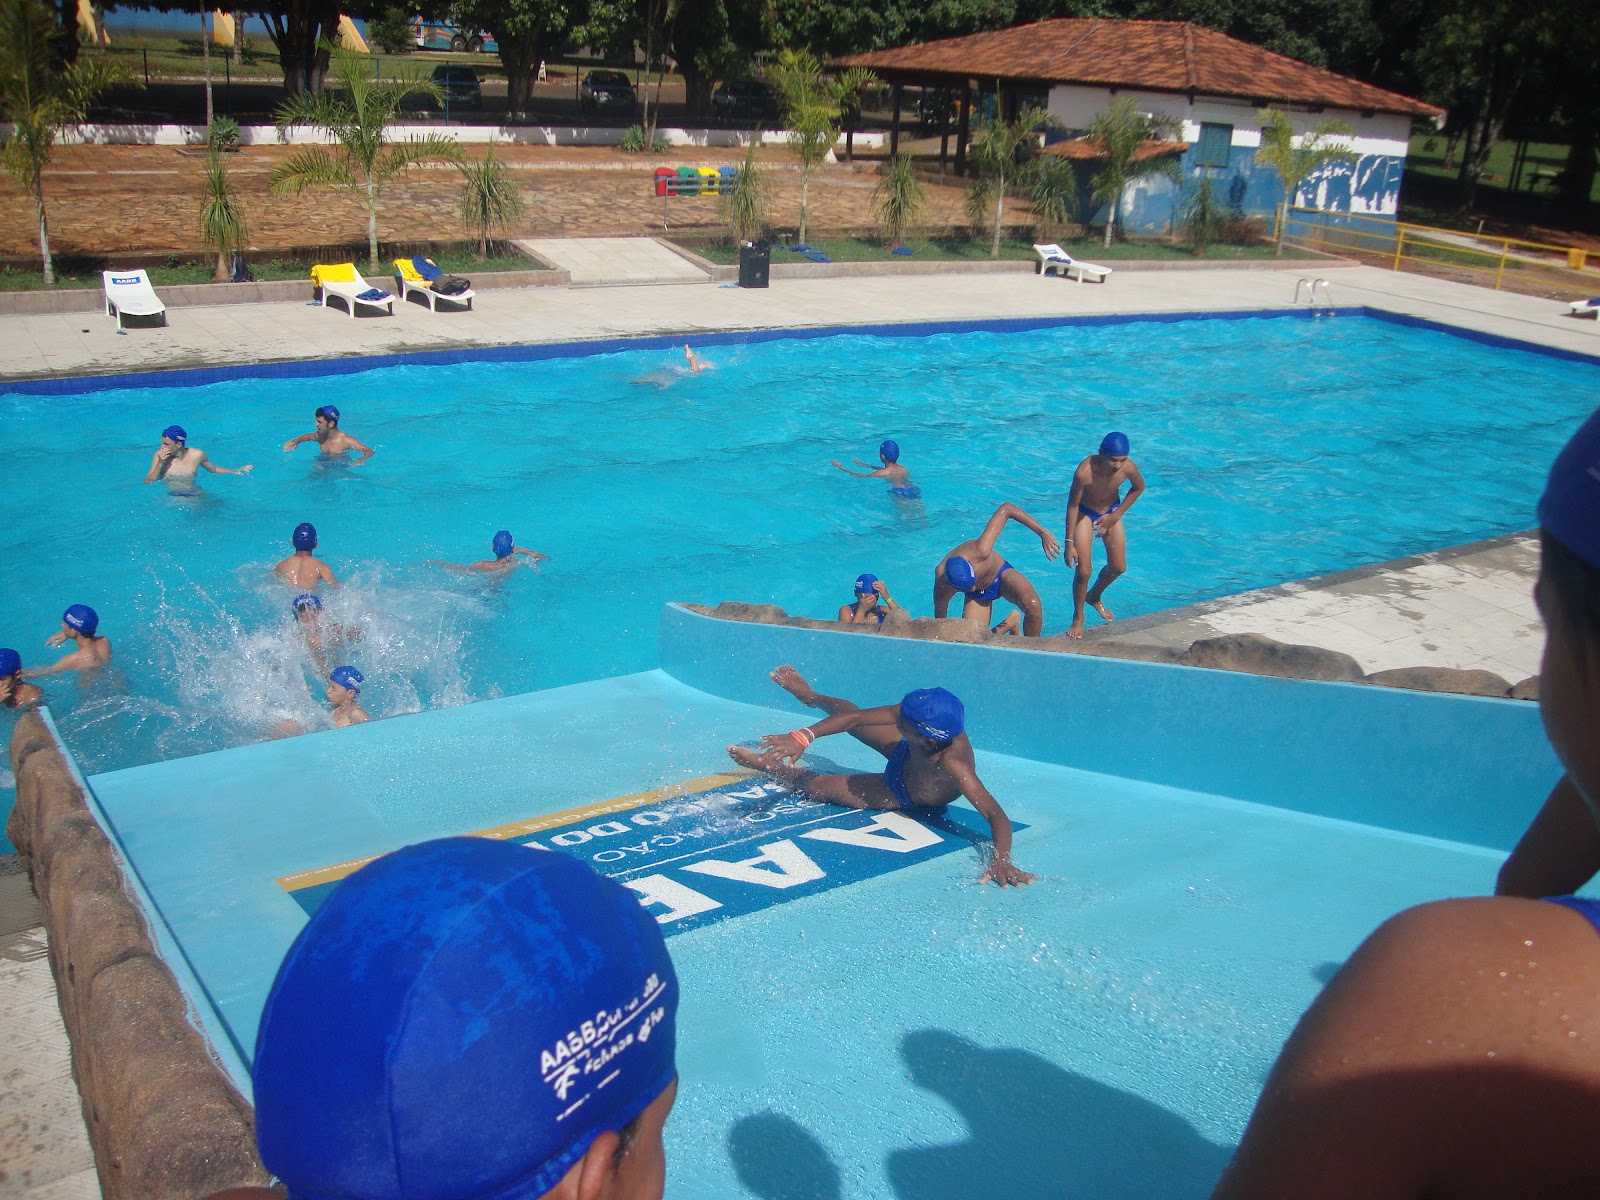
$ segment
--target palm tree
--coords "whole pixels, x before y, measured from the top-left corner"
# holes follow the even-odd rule
[[[504,164],[495,158],[493,142],[482,161],[457,162],[464,179],[459,205],[460,220],[479,242],[478,262],[486,261],[489,235],[496,228],[503,230],[522,214],[523,208],[522,200]]]
[[[1025,182],[1026,190],[1038,224],[1036,228],[1041,240],[1057,237],[1063,228],[1075,219],[1079,202],[1079,186],[1077,173],[1071,161],[1055,155],[1040,155],[1035,159]]]
[[[0,0],[0,120],[13,128],[0,150],[0,166],[30,192],[35,204],[44,286],[55,284],[41,174],[50,161],[57,138],[64,129],[82,122],[97,94],[123,78],[122,71],[102,59],[83,56],[62,68],[57,62],[54,45],[57,34],[56,15],[37,0]]]
[[[1140,112],[1131,98],[1122,98],[1112,102],[1109,108],[1092,122],[1085,133],[1088,138],[1100,143],[1103,166],[1090,180],[1093,198],[1109,206],[1103,244],[1109,246],[1117,223],[1123,194],[1133,181],[1151,175],[1163,175],[1178,183],[1182,183],[1182,173],[1176,159],[1160,154],[1135,162],[1136,154],[1146,142],[1173,138],[1181,130],[1181,123],[1174,118]]]
[[[458,161],[460,154],[458,143],[435,134],[396,143],[388,140],[388,127],[398,119],[410,97],[425,95],[442,102],[442,90],[423,74],[427,67],[391,61],[387,78],[375,78],[370,56],[325,41],[321,44],[330,61],[325,90],[316,94],[301,92],[291,96],[278,108],[277,123],[280,130],[305,124],[327,131],[338,147],[312,146],[301,149],[272,172],[270,190],[276,195],[297,195],[311,187],[345,187],[357,192],[367,211],[370,266],[378,271],[377,202],[383,184],[418,161]]]
[[[243,247],[247,239],[247,226],[241,202],[231,188],[224,163],[224,151],[214,144],[208,150],[198,227],[202,245],[214,251],[218,257],[214,282],[228,282],[230,276],[229,255]]]
[[[1278,110],[1268,109],[1261,112],[1261,143],[1255,154],[1255,162],[1271,167],[1283,183],[1284,197],[1277,212],[1276,254],[1282,254],[1288,207],[1292,204],[1304,179],[1333,161],[1354,162],[1357,158],[1346,145],[1330,144],[1330,139],[1353,136],[1354,130],[1347,123],[1335,120],[1321,120],[1295,144],[1295,136],[1289,115]]]
[[[745,162],[734,178],[731,188],[721,193],[722,214],[735,240],[739,242],[752,241],[762,233],[770,190],[765,171],[756,164],[754,156],[755,143],[753,138],[748,144]]]
[[[767,74],[778,92],[792,148],[799,154],[802,164],[802,185],[799,238],[802,243],[806,240],[809,177],[815,167],[821,164],[836,143],[845,114],[861,88],[876,78],[871,72],[860,68],[852,68],[830,79],[823,78],[821,61],[809,51],[784,50]]]
[[[987,211],[991,200],[994,204],[991,257],[998,257],[1002,232],[1005,193],[1024,175],[1024,147],[1031,145],[1040,130],[1055,123],[1045,110],[1032,108],[1023,111],[1012,121],[992,120],[985,124],[972,139],[967,160],[974,176],[966,197],[967,216],[974,227],[981,228],[987,221]]]
[[[926,191],[924,183],[916,173],[912,156],[901,154],[893,156],[886,165],[881,180],[875,185],[872,195],[873,211],[892,248],[900,245],[907,231],[916,223],[925,205]]]

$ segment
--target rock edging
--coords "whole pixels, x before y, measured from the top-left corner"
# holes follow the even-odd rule
[[[48,727],[36,712],[19,719],[10,745],[17,800],[6,830],[27,865],[49,936],[51,966],[72,1051],[72,1062],[103,1194],[110,1200],[205,1196],[228,1187],[269,1182],[256,1154],[252,1108],[215,1062],[201,1033],[189,1022],[187,1001],[151,940],[142,912],[126,890],[119,862]]]

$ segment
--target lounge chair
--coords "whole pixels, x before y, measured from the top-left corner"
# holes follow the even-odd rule
[[[425,295],[430,311],[437,311],[437,302],[442,301],[472,309],[475,292],[470,288],[454,294],[439,293],[432,289],[432,282],[443,277],[444,273],[431,259],[419,258],[397,258],[393,260],[396,280],[401,289],[402,300],[407,302],[413,293]]]
[[[336,297],[343,300],[352,319],[360,306],[382,310],[392,315],[395,296],[389,293],[373,287],[363,278],[352,262],[337,264],[318,264],[311,268],[311,279],[324,304]]]
[[[1584,316],[1594,316],[1600,319],[1600,296],[1587,300],[1572,302],[1569,306],[1569,315]]]
[[[156,294],[145,270],[137,269],[121,271],[103,271],[103,282],[107,316],[116,316],[119,331],[123,330],[124,316],[160,316],[162,327],[167,326],[166,307]]]
[[[1083,282],[1086,275],[1094,277],[1097,282],[1104,282],[1113,271],[1109,268],[1075,259],[1057,244],[1034,244],[1033,249],[1042,258],[1037,271],[1045,276],[1055,272],[1066,278],[1072,278],[1075,274],[1078,282]]]

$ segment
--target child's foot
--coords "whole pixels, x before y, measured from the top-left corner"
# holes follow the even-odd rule
[[[740,766],[755,770],[763,770],[764,755],[745,747],[737,746],[728,746],[727,750],[731,758]]]
[[[781,665],[770,672],[770,678],[779,686],[792,695],[804,705],[814,706],[817,695],[806,680],[790,665]]]
[[[1081,640],[1084,634],[1084,623],[1081,617],[1072,623],[1066,633],[1070,639]]]
[[[1102,601],[1092,599],[1087,602],[1105,621],[1110,622],[1115,619],[1113,613],[1106,607]]]

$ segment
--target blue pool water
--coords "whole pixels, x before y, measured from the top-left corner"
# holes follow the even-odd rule
[[[1154,321],[910,337],[796,337],[707,347],[715,371],[686,376],[677,349],[620,350],[535,361],[386,366],[323,378],[238,378],[203,386],[128,388],[0,398],[0,432],[12,458],[0,537],[1,643],[19,645],[29,665],[52,661],[41,644],[69,602],[94,604],[117,648],[117,671],[82,685],[52,680],[50,705],[89,773],[262,739],[284,718],[316,728],[320,711],[281,588],[267,576],[299,520],[318,524],[323,556],[350,586],[329,598],[329,616],[361,636],[343,655],[367,672],[369,711],[389,716],[653,667],[657,615],[664,599],[772,601],[799,615],[832,616],[859,571],[878,573],[914,616],[931,612],[931,566],[1005,500],[1016,500],[1059,534],[1072,469],[1109,428],[1125,429],[1151,489],[1129,519],[1131,571],[1107,599],[1124,616],[1525,528],[1548,460],[1596,396],[1596,364],[1483,344],[1450,334],[1357,315],[1314,321],[1298,318]],[[220,464],[255,463],[250,477],[203,476],[198,497],[139,484],[160,428],[174,421]],[[319,467],[312,449],[278,450],[328,400],[341,405],[347,428],[379,451],[365,467]],[[881,438],[893,435],[926,499],[907,506],[830,468],[829,459],[871,458]],[[1043,594],[1047,633],[1063,630],[1070,614],[1070,574],[1017,528],[1000,545]],[[497,582],[448,573],[428,561],[483,558],[498,527],[552,558]]]

